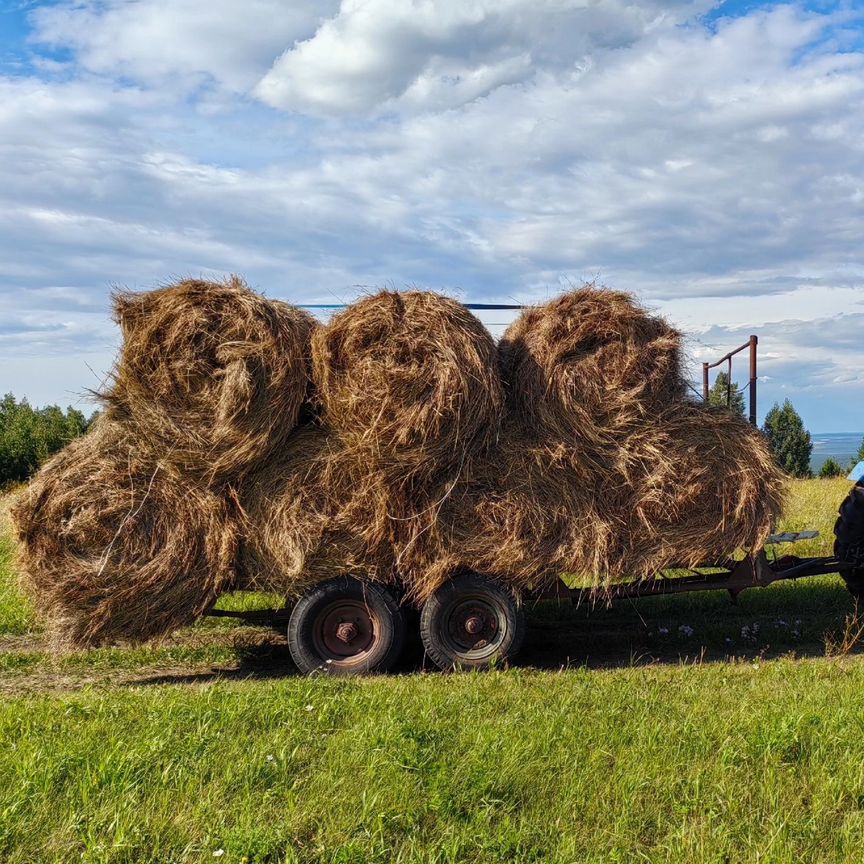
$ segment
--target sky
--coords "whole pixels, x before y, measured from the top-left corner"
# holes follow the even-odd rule
[[[790,398],[812,432],[864,430],[864,4],[584,0],[296,0],[78,0],[48,3],[0,0],[0,390],[43,403],[84,406],[110,370],[120,337],[109,312],[112,288],[149,289],[178,277],[241,274],[256,291],[298,303],[344,303],[379,287],[423,287],[471,302],[534,303],[588,280],[630,292],[686,332],[693,382],[701,380],[701,365],[758,334],[760,342],[759,416],[775,401]],[[497,336],[510,318],[504,312],[483,316]],[[748,373],[743,358],[732,373],[742,384]]]

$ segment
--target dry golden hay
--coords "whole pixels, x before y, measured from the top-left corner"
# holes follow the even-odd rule
[[[308,394],[310,339],[316,323],[306,312],[281,302],[268,300],[251,291],[237,276],[220,283],[188,279],[150,292],[115,294],[115,316],[122,329],[124,343],[110,388],[103,396],[112,418],[126,425],[137,440],[181,472],[215,482],[233,481],[280,446],[295,427]]]
[[[496,452],[484,459],[467,475],[414,485],[399,470],[368,466],[331,431],[312,425],[297,431],[287,447],[243,483],[240,492],[247,525],[254,526],[242,543],[243,587],[294,596],[317,581],[348,573],[369,581],[403,584],[410,599],[420,604],[445,580],[460,569],[482,569],[519,588],[536,583],[561,559],[571,560],[573,543],[584,543],[586,556],[598,547],[586,530],[575,531],[571,520],[590,506],[589,475],[560,448],[558,454],[524,445]]]
[[[736,552],[758,550],[765,542],[781,511],[784,481],[769,452],[764,436],[744,419],[728,411],[684,402],[674,405],[621,440],[617,460],[604,474],[587,465],[577,449],[564,445],[535,445],[512,432],[497,457],[481,467],[445,505],[441,518],[418,552],[412,594],[425,598],[453,573],[468,569],[493,574],[517,589],[539,586],[560,573],[570,573],[596,588],[651,577],[666,569],[724,562]]]
[[[602,513],[595,508],[598,484],[596,475],[567,446],[535,445],[509,424],[503,432],[500,449],[476,465],[471,475],[444,497],[439,517],[403,556],[402,576],[407,580],[411,598],[421,603],[452,575],[469,570],[489,574],[518,591],[539,586],[578,563],[579,572],[599,572],[604,565],[605,534]]]
[[[141,641],[161,637],[201,616],[234,581],[239,531],[235,508],[227,497],[179,480],[160,463],[144,456],[122,429],[102,419],[96,427],[48,462],[20,495],[13,512],[19,538],[23,586],[43,615],[59,645],[88,646],[120,640]]]
[[[295,596],[304,583],[308,557],[322,544],[327,525],[323,504],[316,482],[318,467],[327,454],[328,436],[317,425],[311,424],[297,429],[282,449],[274,454],[245,479],[238,489],[245,523],[251,527],[240,542],[242,588]]]
[[[511,413],[494,447],[463,463],[458,471],[442,470],[416,475],[411,466],[378,458],[351,444],[349,436],[313,426],[265,467],[244,494],[251,524],[261,526],[248,556],[260,587],[291,592],[347,570],[367,579],[402,582],[413,601],[422,602],[450,576],[467,568],[492,574],[518,589],[535,587],[559,573],[573,573],[594,587],[647,578],[673,566],[693,566],[726,559],[732,552],[760,548],[779,513],[782,482],[762,435],[738,416],[682,400],[678,333],[639,310],[627,296],[587,288],[541,310],[539,329],[557,388],[537,385],[535,392],[554,394],[533,413],[533,430]],[[602,306],[622,337],[576,359],[552,343],[556,335],[572,346],[576,323],[567,323],[577,306],[597,317]],[[611,381],[639,405],[599,409],[596,401],[605,394],[614,404]],[[535,332],[510,340],[524,367],[532,365],[525,351]],[[592,388],[575,372],[607,376]],[[561,327],[552,326],[555,314],[565,316]],[[588,408],[574,401],[582,392]],[[379,394],[367,404],[381,404]]]
[[[415,291],[401,292],[383,291],[349,306],[316,332],[312,339],[313,377],[326,423],[351,447],[361,448],[371,458],[398,461],[408,470],[461,463],[469,454],[485,449],[496,441],[503,396],[495,361],[495,345],[485,328],[461,303],[430,292]]]
[[[245,587],[293,596],[315,582],[346,573],[376,582],[393,582],[397,578],[397,551],[421,518],[413,510],[422,507],[422,488],[412,495],[412,486],[401,470],[370,467],[357,450],[346,448],[341,437],[315,423],[299,428],[287,445],[241,485],[240,496],[246,523],[252,527],[240,547]]]
[[[622,426],[637,422],[684,395],[686,386],[681,371],[681,335],[661,318],[648,315],[629,294],[586,285],[544,305],[526,309],[506,331],[499,345],[500,370],[507,389],[509,413],[531,437],[552,434],[564,440],[579,440],[593,445],[618,435]]]
[[[651,576],[674,565],[696,566],[762,546],[779,511],[782,481],[761,435],[738,416],[683,401],[678,333],[640,310],[627,295],[586,288],[527,313],[507,332],[501,365],[510,380],[509,416],[501,423],[502,394],[493,343],[477,320],[456,302],[423,292],[382,293],[350,307],[313,335],[313,365],[324,420],[294,427],[306,389],[300,346],[313,327],[302,315],[296,321],[236,283],[186,283],[117,301],[126,339],[107,418],[44,467],[15,509],[29,591],[67,643],[77,644],[158,637],[197,618],[227,589],[245,587],[293,596],[322,579],[348,572],[368,581],[402,583],[411,601],[421,603],[447,579],[464,568],[488,573],[522,591],[563,571],[598,587]],[[222,495],[208,489],[213,476],[228,484]],[[295,354],[280,361],[289,342]]]
[[[616,509],[629,515],[624,532],[632,544],[643,538],[651,556],[643,570],[655,570],[672,562],[688,567],[727,559],[736,550],[753,551],[762,547],[776,524],[782,509],[786,481],[772,456],[764,435],[739,415],[724,408],[714,408],[700,404],[684,403],[668,407],[649,425],[624,439],[615,470],[619,479],[615,489]],[[634,506],[625,507],[628,489]]]

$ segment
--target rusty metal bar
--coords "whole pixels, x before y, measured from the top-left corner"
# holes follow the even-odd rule
[[[749,350],[749,420],[752,425],[757,425],[757,363],[758,339],[757,335],[751,335],[746,343],[731,351],[714,363],[703,362],[703,399],[707,402],[709,398],[709,370],[726,363],[728,371],[727,394],[727,408],[731,406],[732,357],[745,350]]]
[[[734,355],[746,349],[750,348],[751,344],[751,341],[754,337],[750,337],[752,338],[739,347],[729,352],[716,362],[711,364],[705,364],[709,370],[710,369],[714,368],[729,360]]]
[[[750,349],[750,369],[749,392],[749,419],[752,425],[757,426],[757,355],[758,337],[752,334],[749,341]]]
[[[734,598],[745,589],[767,586],[777,581],[798,579],[841,572],[853,566],[832,557],[797,558],[789,557],[780,562],[768,562],[765,552],[730,565],[726,572],[667,578],[662,577],[605,588],[570,589],[560,580],[549,586],[540,594],[538,599],[563,599],[568,597],[575,603],[603,604],[616,600],[713,590],[727,590]]]

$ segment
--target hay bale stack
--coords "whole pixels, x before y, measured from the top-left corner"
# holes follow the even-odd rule
[[[65,642],[78,645],[159,637],[198,618],[226,590],[240,586],[294,596],[317,581],[345,572],[373,581],[402,583],[413,601],[422,602],[445,580],[463,568],[488,572],[517,588],[539,587],[547,577],[569,571],[599,586],[652,575],[669,566],[702,564],[762,545],[780,508],[781,478],[761,435],[736,415],[685,402],[678,332],[640,309],[628,295],[586,287],[525,313],[506,333],[499,352],[481,323],[458,302],[427,292],[383,292],[355,303],[320,329],[306,313],[258,297],[235,278],[223,283],[184,281],[149,294],[118,294],[115,311],[125,339],[103,420],[41,470],[15,509],[27,588]],[[321,418],[297,426],[309,397],[309,357]],[[502,374],[509,388],[505,413]]]
[[[229,500],[193,483],[181,481],[159,461],[144,455],[123,429],[103,419],[90,431],[48,462],[21,494],[13,512],[19,536],[23,586],[47,620],[57,643],[72,646],[89,646],[120,640],[142,641],[157,638],[198,619],[234,581],[239,529]]]
[[[295,427],[308,394],[310,338],[316,323],[310,315],[285,303],[265,299],[250,290],[238,277],[221,282],[185,280],[154,291],[140,293],[120,292],[115,297],[115,317],[122,329],[124,342],[110,389],[102,395],[112,419],[123,424],[139,443],[182,474],[215,483],[233,481],[281,446]]]
[[[541,306],[527,308],[506,331],[499,345],[499,359],[502,377],[507,387],[509,414],[530,437],[554,435],[562,440],[598,444],[620,434],[621,428],[644,420],[665,406],[684,397],[686,386],[681,370],[681,335],[661,318],[648,315],[629,294],[587,285]]]
[[[493,574],[518,589],[536,586],[564,571],[598,586],[651,576],[668,567],[703,564],[761,546],[779,512],[782,481],[761,434],[737,416],[684,401],[680,365],[680,338],[670,326],[640,310],[627,295],[587,288],[528,313],[510,332],[502,367],[529,392],[510,391],[510,413],[494,447],[477,450],[455,470],[416,473],[417,459],[427,458],[437,439],[408,438],[404,451],[396,418],[419,386],[410,376],[431,375],[420,363],[404,364],[388,398],[387,358],[401,331],[385,329],[371,339],[348,332],[367,352],[356,378],[349,395],[339,392],[331,336],[324,328],[315,337],[316,378],[324,404],[347,409],[323,413],[344,420],[337,430],[317,429],[298,440],[300,458],[288,447],[280,465],[267,466],[244,492],[250,522],[262,528],[249,549],[260,587],[289,592],[346,569],[373,580],[402,582],[413,601],[422,602],[449,577],[465,568]],[[383,444],[372,419],[359,413],[384,403]],[[587,326],[597,328],[602,335],[592,344]],[[416,406],[409,400],[408,422]]]
[[[409,474],[462,464],[471,455],[495,443],[503,401],[502,390],[496,367],[494,342],[483,326],[461,303],[433,293],[417,291],[402,292],[383,291],[351,305],[314,334],[312,342],[313,376],[325,422],[339,435],[347,448],[360,451],[360,457],[397,465]]]

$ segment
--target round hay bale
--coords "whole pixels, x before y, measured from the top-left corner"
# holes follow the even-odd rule
[[[103,396],[112,418],[125,424],[134,436],[162,459],[186,473],[215,482],[234,479],[279,447],[295,427],[309,389],[309,342],[316,323],[306,312],[281,302],[268,300],[254,293],[236,276],[222,282],[185,280],[154,291],[139,293],[122,292],[115,295],[115,315],[125,339],[110,388]]]
[[[681,371],[681,335],[662,319],[645,313],[629,294],[587,285],[541,306],[526,309],[506,331],[498,347],[501,374],[507,389],[510,415],[521,424],[522,429],[535,436],[549,432],[568,441],[574,438],[585,442],[607,438],[629,422],[649,417],[659,408],[684,397],[686,387]]]
[[[315,582],[347,573],[370,581],[391,582],[395,579],[395,561],[401,535],[408,530],[410,519],[395,518],[402,513],[409,493],[398,485],[402,473],[370,468],[357,451],[346,448],[338,435],[314,423],[299,428],[283,449],[246,480],[239,490],[246,523],[252,527],[240,546],[244,587],[293,596]]]
[[[609,490],[609,504],[627,517],[624,534],[647,550],[645,571],[676,565],[688,567],[726,560],[736,552],[762,548],[781,514],[786,487],[785,478],[772,456],[765,435],[740,416],[726,409],[685,402],[659,414],[654,422],[634,432],[623,441],[616,465],[616,481]]]
[[[504,431],[500,448],[476,465],[474,471],[448,497],[434,526],[422,535],[412,569],[411,596],[422,602],[452,575],[468,570],[492,575],[516,590],[539,587],[562,572],[592,573],[602,565],[606,526],[595,506],[598,494],[598,477],[571,447],[535,445],[510,426]]]
[[[240,541],[242,588],[295,596],[306,583],[304,573],[309,555],[322,545],[326,524],[326,500],[318,481],[321,466],[331,438],[318,426],[310,424],[297,429],[281,450],[275,453],[242,483],[238,490],[246,524],[251,527]]]
[[[47,620],[59,645],[86,646],[122,640],[137,642],[160,637],[199,618],[234,581],[239,534],[233,508],[227,498],[180,480],[162,466],[143,455],[120,428],[104,420],[46,464],[21,494],[12,513],[20,543],[23,587]]]
[[[414,291],[402,292],[383,291],[351,305],[314,334],[312,342],[313,377],[325,420],[350,447],[356,447],[373,456],[399,461],[412,468],[461,464],[467,456],[488,446],[496,440],[503,399],[496,363],[494,343],[485,328],[462,304],[431,292]]]

